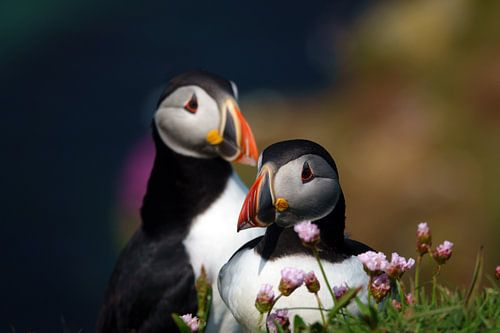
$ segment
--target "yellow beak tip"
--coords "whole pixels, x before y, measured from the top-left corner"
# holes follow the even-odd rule
[[[223,140],[223,137],[220,135],[218,130],[216,129],[215,129],[208,132],[206,140],[211,144],[214,145],[220,144]]]
[[[289,206],[287,200],[283,198],[277,198],[275,205],[277,211],[282,212],[288,209]]]

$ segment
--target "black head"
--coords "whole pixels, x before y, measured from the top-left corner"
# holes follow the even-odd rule
[[[334,213],[342,218],[342,230],[345,210],[343,194],[340,185],[337,167],[331,155],[319,144],[306,140],[290,140],[274,144],[265,149],[259,160],[258,176],[248,194],[240,214],[238,226],[239,230],[251,227],[259,226],[266,227],[274,222],[283,227],[289,227],[306,220],[318,221]]]
[[[213,158],[219,156],[229,161],[234,161],[254,165],[258,155],[254,137],[248,124],[240,112],[237,102],[237,89],[234,83],[219,76],[205,71],[192,71],[175,76],[169,83],[159,100],[153,123],[157,131],[157,144],[164,144],[177,153],[182,155],[200,158]]]

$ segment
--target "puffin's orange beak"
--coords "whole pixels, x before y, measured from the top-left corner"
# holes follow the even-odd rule
[[[237,230],[238,231],[254,227],[265,227],[274,222],[275,218],[276,208],[274,207],[271,186],[271,172],[264,166],[251,187],[245,199],[238,219]]]
[[[258,149],[253,135],[251,129],[236,103],[232,99],[228,99],[224,106],[222,128],[220,131],[216,130],[210,131],[207,136],[207,141],[217,146],[219,154],[226,160],[254,166],[257,162],[258,158]]]

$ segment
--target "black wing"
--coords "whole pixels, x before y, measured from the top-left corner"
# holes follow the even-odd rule
[[[111,278],[108,289],[98,322],[97,332],[108,333],[127,333],[134,329],[138,332],[175,332],[177,329],[171,317],[171,313],[175,312],[179,314],[195,313],[197,309],[197,304],[194,273],[183,245],[171,237],[159,240],[150,239],[139,230],[130,241],[121,254]]]

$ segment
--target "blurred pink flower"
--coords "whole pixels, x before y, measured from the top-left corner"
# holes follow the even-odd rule
[[[314,272],[312,271],[308,273],[306,273],[304,278],[304,282],[309,292],[313,293],[317,293],[318,292],[320,288],[320,284]]]
[[[396,299],[392,299],[392,301],[391,302],[393,307],[398,311],[400,311],[402,308],[402,304],[398,301]]]
[[[258,310],[260,313],[264,313],[270,310],[272,307],[274,299],[274,293],[270,284],[262,284],[255,301],[255,305]]]
[[[279,291],[285,296],[289,296],[293,291],[304,283],[304,279],[305,275],[304,271],[297,269],[288,267],[281,270],[281,278],[279,286]]]
[[[189,328],[190,328],[191,332],[197,332],[199,328],[199,321],[198,317],[194,316],[193,318],[192,314],[184,314],[186,315],[182,315],[181,318],[186,324]]]
[[[450,258],[452,254],[453,243],[446,240],[442,244],[438,245],[433,252],[433,256],[436,261],[440,265],[444,264]]]
[[[385,269],[388,264],[385,254],[381,252],[368,251],[358,255],[357,258],[361,261],[364,266],[365,271],[371,275],[375,275],[385,270]]]
[[[294,226],[294,230],[305,245],[312,246],[318,242],[320,238],[320,231],[317,225],[312,223],[311,221],[305,221]]]
[[[406,259],[394,251],[391,256],[391,260],[385,268],[385,272],[387,273],[390,278],[397,279],[401,277],[403,273],[411,269],[415,263],[415,260],[412,258]]]
[[[405,295],[405,300],[406,304],[410,305],[413,304],[414,300],[412,293],[409,293]]]
[[[425,253],[429,252],[431,245],[431,241],[432,241],[430,229],[425,221],[422,223],[418,224],[417,231],[417,251],[420,255],[424,255]]]
[[[500,265],[498,266],[496,266],[495,273],[495,275],[496,279],[500,279]]]
[[[349,289],[345,286],[334,286],[332,289],[336,300],[338,300],[347,293]]]
[[[373,296],[377,302],[378,303],[387,295],[391,288],[390,281],[389,277],[384,273],[374,278],[374,279],[370,286],[370,291]]]
[[[286,309],[280,309],[273,313],[272,313],[268,316],[266,321],[267,327],[270,333],[276,333],[278,332],[278,328],[276,327],[275,322],[281,326],[285,331],[288,329],[290,323],[288,315],[288,310]]]

